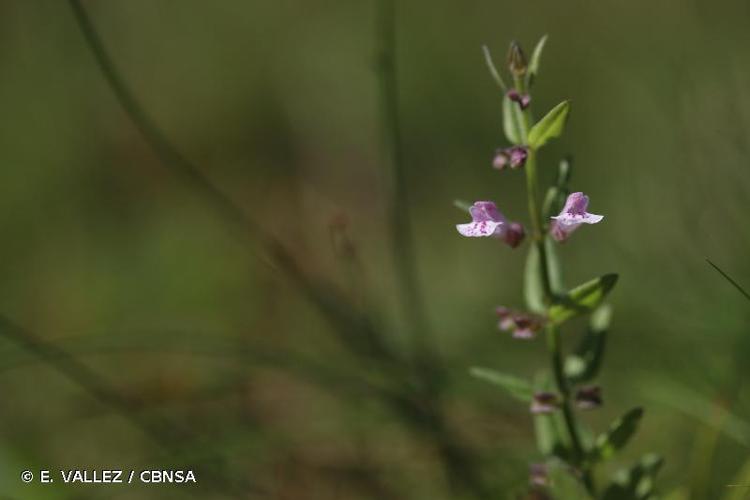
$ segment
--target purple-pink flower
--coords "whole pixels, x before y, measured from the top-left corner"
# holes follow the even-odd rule
[[[500,170],[502,170],[508,165],[511,169],[516,169],[522,167],[525,163],[528,156],[528,149],[523,146],[513,146],[513,147],[502,149],[498,149],[493,160],[493,168]]]
[[[499,319],[498,328],[502,331],[512,332],[512,337],[520,339],[533,339],[539,331],[543,328],[545,320],[540,316],[514,311],[502,306],[496,307],[496,313]]]
[[[508,222],[504,215],[498,210],[494,202],[488,201],[477,201],[470,209],[470,213],[472,217],[472,222],[464,224],[458,224],[456,227],[460,234],[467,237],[487,237],[492,236],[502,240],[510,246],[514,248],[519,245],[526,233],[520,223]]]
[[[599,222],[603,219],[602,215],[591,214],[586,211],[589,203],[589,198],[581,192],[577,192],[569,195],[561,212],[556,216],[552,217],[553,221],[550,227],[550,232],[553,238],[559,242],[564,242],[581,224],[594,224]]]
[[[513,89],[509,91],[506,94],[510,101],[517,102],[521,109],[524,110],[529,106],[531,102],[531,98],[529,94],[520,94],[517,90]]]

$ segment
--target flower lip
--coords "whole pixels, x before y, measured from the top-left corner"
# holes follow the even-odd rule
[[[519,245],[525,236],[525,232],[520,224],[516,223],[509,223],[505,217],[497,208],[494,202],[488,201],[476,201],[469,210],[473,220],[469,223],[456,225],[457,231],[462,235],[468,237],[486,237],[493,236],[502,240],[510,246],[514,248]]]

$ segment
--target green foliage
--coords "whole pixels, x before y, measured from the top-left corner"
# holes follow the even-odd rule
[[[541,61],[541,56],[548,38],[548,35],[544,35],[537,43],[532,53],[528,67],[526,79],[526,85],[530,88],[533,84],[538,73]]]
[[[567,357],[565,363],[565,373],[570,382],[577,383],[589,381],[598,374],[603,356],[607,334],[612,314],[612,307],[606,303],[593,312],[587,331],[574,353]]]
[[[565,200],[570,193],[569,184],[570,178],[572,174],[572,160],[569,156],[560,161],[558,168],[558,174],[557,179],[554,185],[550,186],[546,194],[543,207],[543,213],[546,220],[560,212],[564,206]]]
[[[533,126],[529,132],[528,139],[528,145],[533,148],[537,149],[545,145],[551,139],[559,137],[563,133],[570,109],[570,101],[565,100],[551,110],[538,122]]]
[[[549,319],[556,324],[560,324],[577,315],[590,312],[597,308],[603,301],[616,284],[618,278],[618,274],[607,274],[589,281],[571,290],[557,301],[549,310]]]
[[[509,142],[518,145],[522,144],[524,141],[523,130],[523,121],[522,112],[518,104],[513,102],[505,95],[502,102],[503,116],[503,128],[505,135]]]
[[[655,476],[657,475],[663,464],[663,458],[655,454],[647,454],[639,460],[636,464],[629,468],[618,471],[612,483],[607,488],[602,496],[602,500],[655,500],[654,483]]]
[[[608,431],[598,436],[595,443],[595,447],[592,453],[593,460],[601,460],[608,459],[625,446],[635,433],[638,425],[643,414],[643,409],[639,407],[630,410],[611,425]]]
[[[526,303],[528,309],[539,314],[546,313],[546,308],[544,302],[544,292],[542,284],[542,279],[541,262],[537,245],[530,245],[526,260],[524,276],[524,296]],[[564,289],[561,268],[556,247],[550,238],[545,238],[545,248],[547,256],[547,267],[549,275],[552,292],[556,294],[561,294]]]
[[[480,367],[472,367],[469,372],[473,376],[501,387],[513,397],[519,400],[527,403],[531,401],[533,392],[531,385],[528,381],[517,377],[499,372],[492,369]]]

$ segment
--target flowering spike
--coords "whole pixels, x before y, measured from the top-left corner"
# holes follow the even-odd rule
[[[506,95],[511,102],[516,102],[522,110],[527,109],[531,102],[531,98],[529,94],[520,94],[517,90],[513,89],[508,91]]]
[[[603,219],[602,215],[591,214],[586,211],[590,199],[580,191],[569,195],[561,212],[556,216],[552,217],[553,221],[550,227],[550,232],[553,238],[559,242],[564,242],[581,224],[594,224],[599,222]]]
[[[469,210],[472,217],[472,222],[470,223],[456,225],[457,230],[462,235],[468,237],[487,237],[492,236],[502,240],[510,246],[514,248],[519,245],[525,235],[523,227],[518,223],[513,222],[509,223],[503,214],[499,211],[494,203],[490,201],[477,201]]]

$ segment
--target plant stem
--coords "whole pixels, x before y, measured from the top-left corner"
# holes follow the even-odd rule
[[[585,462],[585,451],[582,445],[575,418],[570,403],[570,390],[564,373],[563,360],[559,331],[554,325],[550,324],[546,327],[547,348],[551,357],[552,368],[556,389],[561,397],[561,409],[566,429],[569,435],[575,458],[575,462],[581,469],[583,482],[590,495],[595,496],[595,489],[590,468]],[[542,211],[542,203],[539,194],[539,184],[537,172],[537,150],[528,146],[528,156],[525,164],[529,213],[533,232],[532,237],[539,254],[542,286],[545,302],[548,307],[555,302],[556,298],[552,289],[546,245],[546,234]],[[520,120],[522,138],[526,143],[533,119],[530,110],[526,109],[520,113]],[[528,92],[523,78],[517,77],[513,79],[517,90],[521,94]]]

